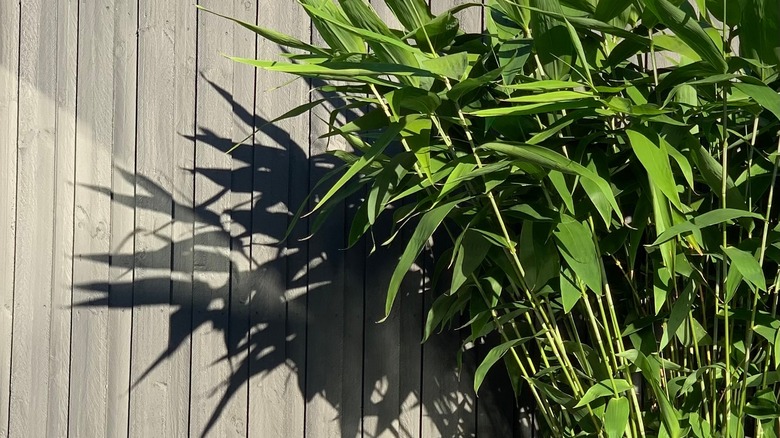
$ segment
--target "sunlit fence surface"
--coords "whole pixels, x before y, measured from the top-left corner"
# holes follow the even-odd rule
[[[0,437],[181,437],[185,436],[322,437],[356,436],[451,437],[531,436],[534,425],[516,406],[502,369],[496,369],[476,397],[471,388],[475,360],[487,347],[481,344],[465,353],[463,369],[458,373],[455,353],[460,343],[459,334],[440,335],[421,346],[424,312],[433,299],[427,274],[434,264],[435,252],[427,250],[407,279],[395,313],[383,324],[384,292],[399,250],[369,255],[371,242],[343,251],[353,204],[348,199],[323,232],[310,240],[305,219],[286,242],[280,244],[293,212],[332,163],[323,151],[344,146],[318,138],[328,127],[315,113],[272,125],[263,123],[316,96],[309,92],[312,84],[234,64],[220,54],[265,58],[274,57],[281,49],[218,17],[197,11],[192,0],[0,0]],[[318,39],[302,9],[292,0],[200,1],[209,9],[307,39]],[[460,14],[464,27],[482,27],[482,10],[473,7]],[[249,146],[225,152],[262,125]],[[434,10],[450,9],[456,0],[435,0]]]

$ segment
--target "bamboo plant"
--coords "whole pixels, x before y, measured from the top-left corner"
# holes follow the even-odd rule
[[[341,136],[353,150],[332,152],[345,163],[326,177],[326,190],[312,210],[314,233],[331,208],[350,195],[362,198],[349,234],[350,246],[367,234],[385,245],[408,236],[385,298],[390,313],[404,276],[434,234],[441,254],[436,271],[448,285],[428,311],[425,336],[466,323],[465,345],[492,335],[501,339],[476,369],[475,391],[490,368],[503,362],[516,391],[528,388],[548,436],[708,437],[779,436],[780,320],[778,313],[780,242],[776,183],[780,156],[780,69],[780,5],[774,0],[488,0],[483,4],[466,4],[434,16],[424,0],[384,0],[403,28],[391,29],[365,0],[299,0],[326,45],[320,46],[247,23],[237,23],[286,48],[281,60],[232,59],[255,67],[319,80],[317,90],[341,103],[330,119],[328,136]],[[458,11],[484,7],[485,30],[469,34],[459,28]],[[303,114],[324,101],[315,99],[287,112],[281,118]],[[380,215],[391,215],[394,228],[388,231],[373,228]],[[339,115],[357,110],[365,111],[343,124]]]

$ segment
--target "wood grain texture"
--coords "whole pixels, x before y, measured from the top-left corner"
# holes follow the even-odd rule
[[[110,209],[112,200],[98,189],[111,186],[111,152],[113,141],[113,61],[114,1],[107,4],[84,3],[79,11],[79,46],[78,61],[80,66],[77,87],[77,115],[76,146],[74,228],[74,258],[73,265],[74,279],[72,326],[69,419],[69,436],[99,436],[105,434],[106,425],[108,353],[111,346],[108,342],[108,303],[106,299],[93,303],[96,296],[107,297],[109,291]]]
[[[8,436],[10,392],[14,287],[14,277],[16,234],[16,203],[18,122],[19,60],[19,49],[20,3],[10,0],[0,0],[0,436]]]
[[[187,211],[181,204],[177,205],[179,190],[186,190],[186,184],[176,187],[181,180],[182,165],[192,147],[186,136],[192,134],[195,106],[191,96],[195,86],[194,70],[196,17],[195,8],[187,1],[165,2],[141,0],[139,4],[137,138],[135,187],[136,223],[133,292],[130,415],[130,436],[185,436],[189,433],[190,351],[189,330],[192,315],[187,304],[191,299],[181,278],[173,275],[174,269],[183,268],[186,285],[191,283],[191,268],[172,261],[179,248],[174,221]]]
[[[195,203],[199,221],[194,240],[194,263],[191,410],[190,434],[201,436],[206,433],[220,437],[243,436],[246,431],[246,377],[233,374],[233,360],[240,361],[242,356],[236,351],[239,347],[232,338],[231,325],[241,319],[242,309],[232,307],[231,280],[231,247],[230,224],[232,158],[226,153],[233,144],[233,139],[248,134],[247,121],[241,121],[236,115],[246,111],[238,100],[239,95],[250,93],[251,100],[253,72],[249,69],[242,69],[219,53],[234,53],[240,56],[254,54],[254,41],[235,39],[236,28],[214,14],[199,13],[198,52],[197,134],[195,168]],[[224,14],[244,19],[254,17],[255,7],[252,2],[203,1],[202,6]],[[249,75],[242,82],[241,75]],[[237,304],[243,309],[246,304]]]
[[[420,266],[415,266],[406,276],[389,318],[381,323],[376,322],[385,317],[384,300],[394,265],[403,251],[403,246],[410,236],[410,232],[405,231],[392,247],[381,247],[368,257],[365,268],[369,274],[365,286],[365,343],[363,400],[364,408],[364,435],[375,437],[419,437],[421,424],[420,369],[422,348],[420,344],[422,337],[421,323],[422,305],[421,284],[423,272]],[[383,0],[376,0],[371,3],[378,15],[393,28],[401,29],[401,25]],[[386,212],[384,217],[377,223],[377,241],[385,241],[387,230],[391,229],[391,212]],[[366,244],[370,248],[374,244],[369,240]]]
[[[137,0],[116,0],[113,19],[115,24],[112,41],[113,55],[113,106],[111,185],[112,200],[110,215],[109,251],[111,256],[109,271],[107,338],[108,345],[106,377],[106,414],[105,437],[110,438],[127,437],[129,421],[130,383],[132,322],[132,294],[133,288],[135,212],[135,183],[137,60]]]
[[[308,194],[309,117],[305,115],[270,125],[265,124],[295,106],[309,101],[308,84],[302,80],[291,82],[288,75],[257,70],[256,79],[255,124],[261,128],[254,139],[253,158],[252,272],[250,277],[253,287],[250,312],[249,367],[249,437],[303,437],[305,401],[304,387],[306,363],[306,278],[298,274],[308,263],[307,244],[298,240],[305,236],[307,221],[303,219],[288,240],[278,246],[288,226],[290,212],[296,210]],[[277,30],[308,41],[311,26],[302,8],[294,2],[277,2],[273,0],[259,0],[257,14],[257,25]],[[261,59],[279,59],[279,45],[258,38],[257,57]]]
[[[457,378],[454,363],[458,337],[441,337],[421,347],[425,274],[433,261],[424,257],[404,282],[391,318],[380,325],[387,282],[403,245],[368,256],[370,241],[343,251],[359,193],[337,207],[317,237],[304,241],[315,219],[304,218],[286,243],[279,245],[291,218],[317,180],[337,162],[324,151],[347,147],[343,142],[318,138],[328,130],[324,119],[339,101],[293,119],[268,125],[263,124],[298,105],[320,97],[310,82],[260,71],[228,61],[220,54],[277,59],[282,49],[221,18],[197,11],[190,0],[107,0],[103,2],[24,0],[0,0],[0,313],[0,436],[218,437],[457,436],[490,435],[500,429],[488,408],[474,408],[470,374]],[[252,0],[200,1],[210,9],[321,44],[301,6],[292,1]],[[226,155],[224,151],[262,125],[249,146]],[[399,25],[382,0],[371,3],[393,27]],[[475,17],[465,14],[464,26],[482,25]]]
[[[346,428],[354,428],[355,419],[349,417],[356,413],[346,411],[340,412],[338,407],[360,400],[360,387],[353,382],[360,381],[360,372],[355,373],[350,365],[361,362],[361,356],[347,357],[354,350],[344,349],[347,339],[354,336],[358,341],[362,335],[361,325],[355,328],[349,324],[355,320],[347,312],[360,312],[360,309],[349,305],[345,292],[345,274],[347,269],[344,254],[340,249],[345,247],[344,219],[345,213],[343,203],[333,207],[321,232],[308,241],[309,258],[307,280],[307,318],[306,383],[305,392],[307,401],[305,429],[307,437],[334,436],[352,436],[355,432]],[[310,175],[309,186],[313,187],[335,164],[335,160],[326,154],[327,150],[339,149],[346,150],[346,144],[340,139],[327,140],[319,137],[328,131],[327,121],[331,110],[344,104],[330,101],[325,105],[314,108],[310,118]],[[312,36],[312,44],[324,45],[319,35]],[[321,93],[315,92],[311,98],[321,98]],[[354,384],[347,386],[342,384],[350,382]],[[316,219],[312,217],[310,224],[314,223]],[[312,200],[309,209],[315,205]],[[355,329],[359,334],[355,337]]]
[[[68,378],[70,338],[70,311],[72,258],[73,157],[74,153],[77,10],[76,1],[59,1],[56,7],[32,0],[22,7],[19,79],[19,119],[16,258],[13,334],[15,347],[12,353],[10,419],[9,436],[64,436],[67,432]]]

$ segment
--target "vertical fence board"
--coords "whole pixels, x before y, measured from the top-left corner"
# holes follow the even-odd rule
[[[94,302],[96,294],[107,297],[109,284],[109,245],[110,197],[95,189],[111,187],[111,152],[113,132],[113,61],[114,1],[108,4],[83,3],[79,11],[79,72],[77,92],[77,113],[75,181],[74,234],[74,281],[72,326],[71,385],[69,409],[69,435],[74,436],[99,436],[105,434],[107,393],[107,358],[109,349],[107,327],[108,307],[106,298]]]
[[[186,160],[189,144],[184,136],[192,132],[194,101],[188,98],[195,85],[193,63],[194,53],[195,9],[188,1],[166,2],[140,0],[138,21],[139,29],[136,177],[136,227],[133,294],[130,413],[130,435],[142,437],[153,436],[187,436],[189,427],[189,391],[190,349],[189,334],[190,315],[187,303],[191,298],[186,286],[181,286],[181,278],[172,275],[172,270],[180,268],[187,272],[192,268],[172,261],[179,248],[173,240],[177,228],[172,222],[181,213],[173,203],[179,199],[178,190],[186,190],[186,184],[180,186],[182,165]],[[184,272],[185,284],[192,280]]]
[[[57,68],[56,105],[56,118],[54,188],[53,225],[54,231],[51,298],[50,343],[49,362],[50,366],[49,401],[49,423],[46,436],[58,436],[65,434],[68,422],[70,355],[71,349],[73,273],[74,217],[75,138],[77,126],[76,114],[78,29],[78,0],[59,1],[56,6],[57,24],[56,28],[57,42],[56,64]],[[52,62],[49,58],[40,62]]]
[[[191,422],[192,345],[194,273],[194,235],[200,223],[197,217],[199,212],[195,207],[195,171],[196,143],[197,51],[198,13],[192,0],[176,0],[169,16],[173,21],[175,34],[170,37],[173,41],[172,66],[175,86],[170,95],[174,103],[171,122],[170,143],[172,147],[174,164],[173,168],[172,217],[172,269],[171,303],[175,311],[170,317],[168,346],[171,383],[174,389],[171,407],[181,419],[175,423],[177,436],[187,436]]]
[[[127,437],[129,421],[130,373],[132,325],[132,300],[134,257],[135,201],[134,194],[135,175],[136,127],[137,18],[138,0],[117,0],[114,17],[115,25],[113,40],[113,96],[113,126],[111,191],[113,195],[110,214],[109,250],[113,261],[122,259],[122,263],[110,264],[109,273],[107,337],[109,348],[107,360],[106,421],[105,437],[110,438]]]
[[[11,357],[14,289],[14,275],[16,224],[17,141],[19,75],[19,49],[20,3],[12,0],[1,0],[0,5],[0,234],[0,436],[8,436],[10,397]]]
[[[360,382],[360,374],[348,365],[355,362],[360,363],[360,356],[347,357],[355,352],[344,347],[349,342],[362,342],[362,323],[354,328],[354,319],[344,311],[361,313],[361,309],[349,306],[349,297],[345,290],[345,277],[347,268],[343,249],[346,242],[343,225],[345,218],[344,205],[334,205],[322,230],[308,242],[309,257],[307,307],[307,340],[306,383],[305,392],[307,401],[305,430],[308,437],[332,436],[352,436],[356,431],[346,429],[355,425],[355,412],[339,411],[338,407],[360,399],[360,384],[345,386],[341,382]],[[310,188],[314,186],[336,162],[326,154],[327,150],[341,149],[346,151],[346,143],[339,138],[323,139],[319,137],[328,131],[327,121],[332,110],[343,104],[329,102],[325,105],[314,108],[310,118]],[[316,33],[312,38],[312,44],[324,44],[320,36]],[[315,215],[310,221],[310,233],[317,220]],[[322,95],[318,92],[313,94],[311,98],[318,98]],[[314,208],[315,202],[311,201],[308,208]],[[320,196],[325,193],[321,190],[317,192]]]
[[[195,263],[193,301],[191,434],[201,435],[207,432],[216,436],[242,436],[246,430],[246,388],[238,376],[234,376],[232,368],[233,353],[239,346],[231,344],[231,311],[230,240],[229,220],[232,159],[226,153],[232,145],[232,140],[248,130],[241,129],[244,122],[236,122],[235,113],[242,111],[236,99],[238,94],[248,92],[240,87],[240,74],[252,74],[251,69],[242,69],[219,53],[251,54],[254,50],[254,42],[243,47],[235,43],[235,27],[214,14],[201,13],[199,18],[198,58],[197,133],[195,169],[195,200],[199,223],[194,239]],[[255,10],[252,2],[229,2],[209,1],[201,3],[205,7],[230,16],[251,17]]]
[[[75,100],[77,4],[70,1],[58,2],[57,8],[37,1],[24,4],[21,22],[18,181],[15,293],[13,330],[14,344],[11,375],[10,436],[64,436],[67,432],[68,374],[69,355],[72,234],[74,108]]]
[[[236,426],[240,425],[244,428],[236,435],[245,436],[248,430],[249,362],[249,312],[254,282],[250,275],[252,270],[251,251],[254,151],[251,146],[242,146],[231,153],[232,165],[229,200],[230,206],[230,226],[229,230],[231,257],[231,280],[228,344],[228,355],[234,364],[223,398],[229,397],[244,418],[232,421]],[[231,145],[249,138],[250,145],[255,122],[255,68],[233,63],[232,93],[233,98]],[[233,47],[231,55],[252,59],[256,53],[256,38],[254,33],[242,27],[230,24],[233,29]],[[257,0],[240,2],[235,5],[233,16],[246,22],[254,22],[257,17]]]
[[[385,299],[390,278],[396,263],[411,233],[405,230],[392,247],[380,247],[367,259],[366,266],[367,277],[366,286],[365,344],[363,401],[364,407],[364,436],[379,437],[418,437],[420,429],[421,407],[419,396],[420,383],[421,325],[422,300],[419,291],[422,269],[416,268],[409,272],[399,292],[389,318],[381,323],[376,323],[385,316]],[[391,28],[402,29],[402,25],[382,0],[375,0],[372,4],[377,13]],[[385,212],[386,216],[377,223],[377,243],[387,239],[386,231],[391,229],[391,212]],[[373,245],[369,238],[366,245]]]
[[[299,285],[296,279],[299,270],[307,264],[306,243],[297,241],[302,236],[301,227],[282,245],[276,245],[284,235],[288,225],[288,212],[296,210],[308,192],[308,147],[309,119],[303,116],[269,125],[265,124],[294,106],[305,103],[308,99],[308,84],[301,79],[288,84],[291,76],[258,70],[256,77],[255,123],[261,129],[256,136],[253,152],[254,164],[252,233],[253,285],[250,314],[249,365],[249,437],[303,437],[305,397],[302,392],[305,368],[305,284]],[[257,22],[260,26],[277,30],[304,40],[309,39],[310,25],[303,9],[296,3],[259,0]],[[278,59],[279,45],[260,38],[257,47],[257,59]],[[290,283],[288,287],[288,268]]]

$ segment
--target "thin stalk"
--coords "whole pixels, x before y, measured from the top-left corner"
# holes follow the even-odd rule
[[[542,407],[541,412],[548,424],[551,428],[556,436],[563,436],[557,429],[557,423],[553,421],[554,415],[552,409],[547,402],[546,397],[541,397],[538,392],[534,383],[514,347],[510,347],[510,351],[513,358],[520,369],[524,378],[528,383],[531,391],[538,404]],[[496,310],[491,308],[491,314],[495,326],[504,341],[508,342],[512,341],[506,333],[503,327],[500,323]],[[492,307],[482,286],[472,273],[472,279],[485,303],[489,307]]]
[[[599,257],[600,272],[604,286],[604,292],[607,302],[607,306],[618,351],[621,354],[625,352],[625,346],[624,346],[611,292],[611,288],[609,284],[603,259]],[[641,409],[635,389],[632,384],[630,391],[632,405],[635,415],[636,426],[641,437],[645,437],[644,427]],[[589,223],[592,231],[593,239],[597,254],[601,254],[600,248],[595,232],[595,225],[592,216],[589,216]],[[626,359],[621,356],[621,366],[615,365],[617,370],[623,369],[624,373],[624,377],[628,382],[633,382],[626,366]],[[634,426],[634,422],[632,422],[632,429]],[[605,311],[602,306],[602,313]]]
[[[728,434],[730,430],[732,390],[731,385],[731,337],[730,328],[729,305],[726,295],[726,283],[728,266],[727,257],[723,253],[721,286],[723,294],[724,324],[725,376],[724,401],[725,405],[724,414],[724,434]],[[721,153],[722,178],[721,191],[721,208],[727,208],[728,156],[728,119],[727,96],[727,85],[722,86],[722,99],[723,103],[721,124],[722,124],[723,135]],[[726,224],[721,225],[722,239],[722,245],[725,249],[728,245],[727,228]]]
[[[759,266],[763,267],[766,252],[770,221],[777,175],[780,162],[780,136],[778,136],[777,155],[774,161],[772,175],[762,233],[761,243],[758,262]],[[748,330],[746,334],[745,349],[744,370],[750,364],[751,350],[753,338],[753,333],[755,329],[755,322],[757,314],[760,291],[756,290],[753,295],[751,317]],[[745,372],[741,387],[738,417],[739,421],[742,421],[746,401],[747,385],[747,372]]]

